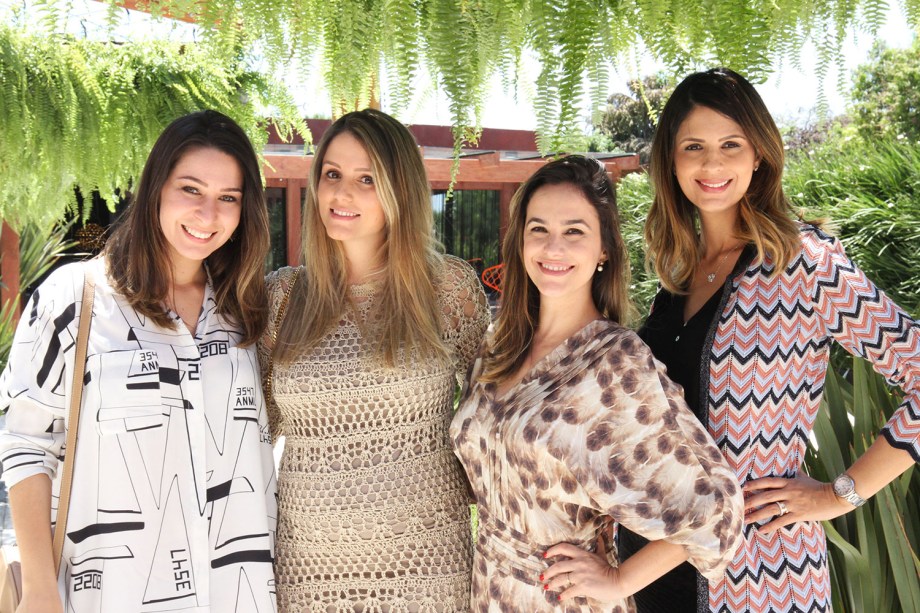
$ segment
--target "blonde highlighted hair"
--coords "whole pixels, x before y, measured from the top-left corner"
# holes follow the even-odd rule
[[[595,160],[577,155],[571,155],[546,164],[526,181],[515,194],[511,202],[509,222],[502,247],[503,268],[502,303],[495,325],[495,330],[480,380],[499,383],[510,377],[521,368],[531,344],[539,318],[540,300],[539,291],[526,272],[523,256],[523,244],[528,205],[536,192],[544,186],[569,184],[578,189],[598,214],[602,250],[608,255],[603,270],[592,275],[591,294],[594,305],[603,316],[613,321],[624,324],[628,322],[632,309],[627,289],[630,277],[628,254],[620,232],[615,188],[603,166]]]
[[[313,349],[340,319],[350,301],[345,253],[341,243],[328,237],[321,218],[317,194],[325,155],[331,142],[340,134],[348,133],[361,143],[371,161],[376,194],[384,213],[386,234],[382,256],[384,263],[382,288],[375,301],[376,314],[384,326],[375,339],[375,350],[384,364],[395,367],[401,354],[410,349],[426,358],[447,359],[448,350],[442,337],[435,279],[444,263],[433,234],[433,216],[428,179],[417,144],[408,129],[393,117],[376,110],[368,109],[343,115],[327,129],[315,152],[303,215],[303,252],[304,271],[291,293],[286,315],[279,331],[274,358],[281,363],[289,363]]]
[[[673,171],[676,135],[682,123],[693,109],[700,106],[714,110],[738,123],[760,159],[758,170],[754,173],[748,191],[739,203],[738,237],[756,247],[758,263],[771,259],[774,275],[782,272],[801,249],[799,231],[789,202],[782,188],[784,149],[780,133],[763,101],[752,85],[740,75],[726,68],[717,68],[692,74],[680,83],[669,98],[661,114],[651,149],[650,174],[655,195],[645,226],[648,264],[653,267],[664,288],[675,294],[686,292],[704,252],[696,208],[684,194]]]

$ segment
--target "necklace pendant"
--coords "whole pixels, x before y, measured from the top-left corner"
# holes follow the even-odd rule
[[[712,273],[707,274],[706,278],[708,283],[713,283],[716,277],[716,273],[714,272]]]

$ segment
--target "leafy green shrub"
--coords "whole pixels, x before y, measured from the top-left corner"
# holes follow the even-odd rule
[[[910,313],[920,314],[920,174],[920,143],[910,143],[906,139],[888,138],[865,143],[856,136],[838,134],[835,138],[791,158],[788,162],[785,183],[787,192],[796,207],[803,207],[808,213],[826,216],[835,224],[834,233],[839,236],[849,254],[873,281]]]
[[[617,185],[617,203],[620,216],[621,230],[629,254],[632,276],[630,294],[640,322],[647,315],[657,289],[657,276],[645,270],[645,257],[644,224],[652,198],[651,186],[646,172],[628,174],[621,178]]]
[[[915,519],[920,516],[920,471],[912,467],[858,510],[824,523],[829,542],[828,562],[831,573],[833,608],[839,612],[883,611],[887,613],[920,611],[920,560],[916,557],[920,547],[920,526]],[[832,369],[828,371],[824,397],[814,428],[817,447],[810,447],[806,453],[805,464],[809,475],[827,483],[862,455],[900,402],[901,395],[887,387],[883,377],[873,372],[866,360],[852,358],[852,384],[837,376]]]

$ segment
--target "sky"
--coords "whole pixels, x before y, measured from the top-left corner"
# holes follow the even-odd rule
[[[807,123],[817,117],[816,108],[820,92],[824,92],[832,116],[844,112],[846,105],[845,94],[853,68],[866,61],[873,39],[868,34],[850,32],[844,47],[844,72],[842,80],[836,68],[832,68],[824,81],[820,82],[814,75],[816,59],[813,47],[806,46],[801,57],[801,69],[785,62],[766,83],[756,86],[779,124]],[[529,90],[539,71],[537,60],[525,58],[517,95],[503,91],[499,76],[494,77],[483,111],[482,121],[484,127],[534,130],[536,122]],[[448,100],[438,92],[426,74],[417,79],[414,102],[399,117],[405,122],[415,124],[451,124]],[[151,35],[186,40],[194,36],[193,27],[179,22],[151,23],[151,18],[143,13],[121,10],[122,17],[116,34],[131,39]],[[317,78],[305,81],[296,74],[283,75],[305,117],[329,116],[331,108],[329,96]],[[103,4],[89,0],[73,0],[69,27],[74,33],[109,38],[105,25],[105,8]],[[893,0],[890,4],[886,23],[877,35],[890,47],[901,48],[909,46],[915,35],[907,25],[900,2]],[[633,69],[619,67],[611,71],[608,93],[627,91],[625,82],[640,75]],[[652,58],[639,50],[631,63],[644,76],[662,68]],[[0,0],[0,18],[7,19],[14,7],[28,6],[28,0]],[[383,110],[388,110],[385,91],[382,100]],[[838,91],[838,83],[844,83],[844,92]],[[586,109],[584,120],[586,127],[589,121]]]

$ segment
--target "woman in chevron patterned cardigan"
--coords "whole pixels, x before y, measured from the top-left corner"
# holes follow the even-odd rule
[[[647,252],[663,285],[640,335],[668,367],[669,376],[684,386],[686,397],[729,461],[745,490],[747,519],[744,542],[721,581],[696,583],[679,569],[636,597],[640,611],[674,611],[674,592],[683,589],[684,609],[706,611],[828,611],[831,607],[825,536],[820,522],[851,511],[920,459],[920,326],[876,287],[846,255],[838,241],[811,224],[795,221],[780,183],[784,159],[781,137],[760,96],[744,78],[729,70],[720,68],[688,76],[675,90],[662,113],[652,149],[651,173],[656,195],[646,225]],[[876,370],[905,391],[905,399],[869,450],[832,483],[820,483],[799,471],[822,396],[831,340],[870,361]],[[638,546],[629,535],[620,535],[624,555]]]

